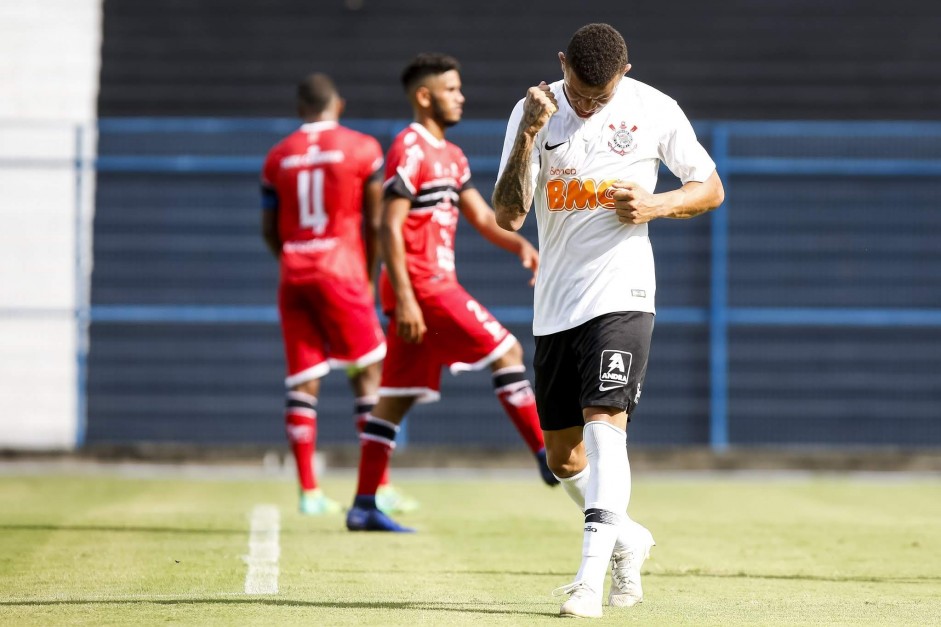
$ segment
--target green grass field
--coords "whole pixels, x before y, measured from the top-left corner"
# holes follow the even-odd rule
[[[570,581],[578,565],[581,539],[579,513],[561,490],[546,488],[535,479],[402,479],[398,484],[423,502],[423,509],[399,519],[420,529],[415,535],[353,534],[344,531],[342,517],[305,518],[296,513],[294,483],[285,479],[232,480],[165,478],[137,479],[97,474],[0,476],[0,623],[5,625],[272,624],[345,625],[527,625],[556,623],[560,600],[549,593]],[[607,608],[599,624],[685,625],[941,625],[941,478],[798,477],[708,475],[701,478],[660,475],[635,479],[631,513],[653,531],[658,543],[644,569],[645,603],[634,608]],[[260,503],[280,508],[278,594],[245,595],[250,512]],[[325,489],[346,503],[354,485],[349,474],[324,480]]]

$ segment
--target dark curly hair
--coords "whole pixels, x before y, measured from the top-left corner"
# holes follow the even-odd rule
[[[460,71],[460,65],[455,57],[443,53],[431,52],[424,52],[419,54],[406,66],[401,75],[401,82],[404,89],[409,92],[428,76],[436,76],[452,70]]]
[[[628,61],[627,47],[624,38],[614,27],[604,23],[592,23],[579,28],[573,35],[568,44],[565,56],[567,66],[572,69],[580,80],[589,86],[596,87],[604,86],[616,76],[623,73],[624,68]]]

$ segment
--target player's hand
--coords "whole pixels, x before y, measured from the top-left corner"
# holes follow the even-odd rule
[[[523,243],[518,254],[522,266],[532,272],[532,276],[529,282],[530,287],[535,285],[538,272],[539,262],[539,254],[535,247],[530,244],[528,240],[521,238]]]
[[[420,343],[422,340],[427,330],[420,307],[419,307],[416,301],[404,302],[397,303],[395,312],[396,322],[396,330],[399,337],[406,342],[411,343]]]
[[[554,95],[544,80],[537,86],[528,89],[524,103],[523,116],[521,127],[525,132],[534,136],[545,126],[551,116],[558,111],[558,104]]]
[[[655,196],[633,181],[618,181],[612,185],[616,213],[620,222],[624,224],[640,225],[651,221],[661,216],[661,204]]]

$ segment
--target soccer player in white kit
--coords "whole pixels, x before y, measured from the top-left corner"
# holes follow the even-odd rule
[[[573,582],[559,590],[570,595],[559,611],[562,616],[601,617],[604,578],[610,561],[612,576],[609,605],[630,606],[641,601],[640,569],[655,541],[649,531],[629,518],[630,472],[626,446],[626,427],[641,395],[654,319],[655,273],[647,223],[658,218],[692,218],[720,205],[725,195],[713,161],[699,143],[688,120],[675,101],[652,87],[624,76],[630,70],[624,38],[608,24],[588,24],[574,33],[565,53],[559,52],[563,80],[532,87],[511,112],[493,202],[499,225],[510,231],[518,231],[535,201],[541,264],[535,290],[533,329],[536,341],[534,360],[536,398],[550,467],[585,516],[581,566]],[[654,193],[661,160],[681,181],[683,186],[670,192]]]

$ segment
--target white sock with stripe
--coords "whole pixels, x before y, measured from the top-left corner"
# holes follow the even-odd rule
[[[557,477],[566,493],[584,514],[585,508],[585,495],[591,473],[591,467],[587,465],[581,472],[566,478]],[[623,520],[616,545],[616,549],[620,550],[629,545],[639,531],[646,528],[631,519],[629,515],[625,512],[623,516]],[[630,464],[628,460],[626,481],[629,489],[631,484]]]
[[[581,565],[575,581],[584,581],[598,593],[602,593],[607,568],[625,516],[630,494],[629,466],[627,461],[626,432],[604,421],[592,421],[585,425],[583,438],[590,471],[585,494],[585,522]]]

